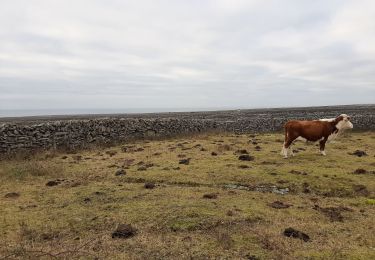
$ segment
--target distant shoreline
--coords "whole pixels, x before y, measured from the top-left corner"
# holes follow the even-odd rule
[[[54,121],[77,120],[89,120],[107,118],[138,118],[142,119],[151,118],[186,118],[209,119],[220,119],[225,120],[239,117],[258,116],[269,113],[276,116],[278,112],[283,113],[290,111],[302,113],[316,112],[333,116],[343,113],[349,114],[358,112],[359,111],[367,111],[375,114],[375,104],[359,104],[357,105],[347,105],[325,106],[295,107],[269,108],[236,109],[228,110],[195,111],[185,112],[162,112],[128,113],[91,114],[56,115],[8,117],[0,117],[0,123],[32,123]]]

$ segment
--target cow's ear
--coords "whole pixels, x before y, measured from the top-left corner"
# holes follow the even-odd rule
[[[335,120],[335,124],[339,123],[342,119],[343,120],[344,117],[340,115],[341,116],[338,116]]]

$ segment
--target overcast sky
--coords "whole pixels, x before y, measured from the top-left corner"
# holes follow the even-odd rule
[[[273,1],[231,0],[206,1],[202,0],[169,1],[77,0],[24,0],[1,0],[0,5],[0,110],[10,109],[141,108],[218,108],[225,107],[238,108],[375,103],[375,1],[315,0],[277,0]]]

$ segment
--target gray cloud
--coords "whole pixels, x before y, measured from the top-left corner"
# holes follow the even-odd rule
[[[375,5],[373,1],[301,1],[297,0],[279,1],[220,0],[216,1],[92,1],[53,1],[20,1],[1,2],[0,18],[0,109],[53,109],[76,108],[189,108],[222,107],[262,107],[375,103]]]

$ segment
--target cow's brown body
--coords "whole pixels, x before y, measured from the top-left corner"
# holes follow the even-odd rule
[[[336,135],[341,130],[352,128],[354,127],[349,120],[351,119],[347,115],[343,114],[333,120],[324,121],[324,120],[305,121],[301,121],[295,120],[287,122],[284,127],[285,129],[285,141],[283,147],[282,153],[286,159],[287,157],[288,150],[294,141],[298,138],[302,138],[308,141],[316,142],[319,141],[321,154],[325,155],[325,145],[328,140],[331,136]]]
[[[328,139],[328,136],[339,131],[335,126],[335,122],[329,122],[321,121],[315,120],[317,121],[290,121],[285,124],[284,128],[289,140],[294,139],[300,136],[310,141],[317,141],[322,139]]]

